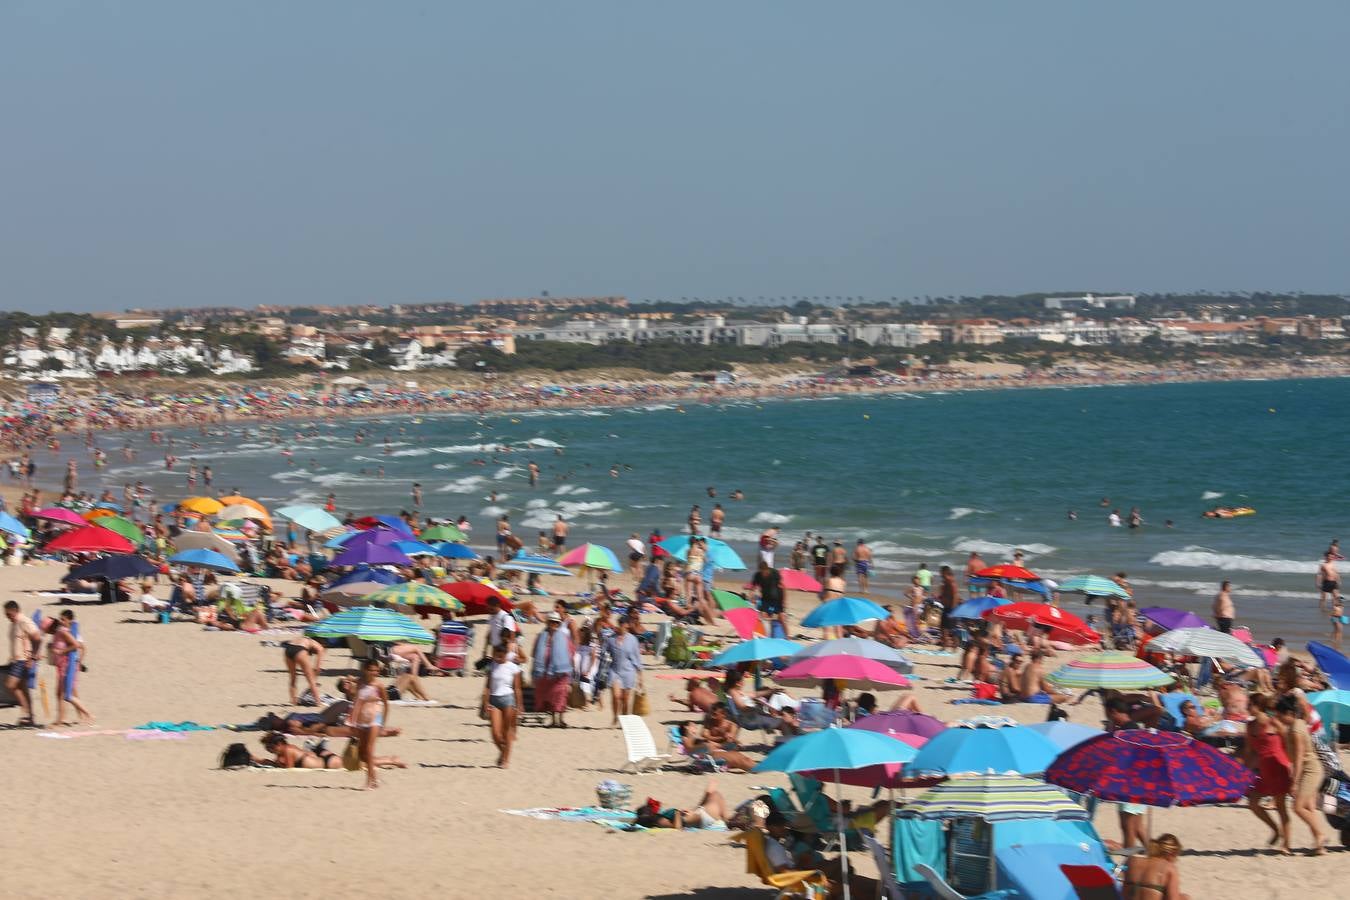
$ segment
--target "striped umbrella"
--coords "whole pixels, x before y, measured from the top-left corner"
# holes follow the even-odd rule
[[[384,604],[389,607],[403,607],[409,609],[420,606],[446,610],[461,611],[465,608],[460,600],[441,590],[421,583],[411,582],[402,584],[388,585],[366,595],[364,601],[370,605]]]
[[[1048,679],[1054,684],[1064,687],[1092,689],[1110,688],[1123,690],[1161,686],[1172,683],[1173,677],[1131,654],[1120,652],[1106,652],[1088,655],[1072,660],[1049,675]]]
[[[499,566],[500,569],[518,571],[531,574],[563,576],[574,577],[574,573],[557,562],[547,557],[525,554],[521,554]]]
[[[1085,575],[1068,579],[1059,585],[1060,592],[1069,593],[1080,593],[1086,596],[1114,596],[1128,601],[1132,596],[1123,587],[1107,578],[1094,575]]]
[[[915,798],[895,813],[900,818],[935,820],[963,818],[978,818],[988,822],[1027,819],[1088,820],[1088,813],[1059,788],[1021,776],[985,773],[960,775],[936,786]]]
[[[617,572],[623,571],[617,557],[612,550],[601,545],[586,543],[569,552],[558,561],[562,566],[577,566]]]
[[[409,642],[431,644],[436,640],[432,634],[408,617],[388,609],[365,606],[346,610],[310,627],[305,633],[310,637],[320,639],[355,637],[366,642],[383,643]]]
[[[1222,660],[1249,667],[1264,668],[1266,664],[1264,658],[1250,647],[1231,635],[1204,627],[1174,629],[1152,639],[1148,645],[1150,652],[1159,652]]]

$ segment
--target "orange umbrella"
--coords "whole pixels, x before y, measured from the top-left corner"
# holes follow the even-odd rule
[[[230,495],[219,498],[219,502],[224,506],[229,506],[239,504],[251,507],[262,513],[266,517],[270,518],[270,514],[264,505],[258,501],[241,495]]]
[[[99,518],[118,515],[115,511],[107,508],[98,508],[88,511],[82,514],[87,521],[93,521]]]

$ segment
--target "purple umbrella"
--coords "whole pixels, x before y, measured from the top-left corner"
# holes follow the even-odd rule
[[[378,528],[359,532],[354,536],[342,542],[341,548],[345,551],[368,545],[392,546],[396,542],[409,539],[403,533],[386,528]]]
[[[947,730],[947,726],[941,720],[929,715],[907,711],[890,711],[867,716],[859,719],[852,724],[850,728],[872,731],[892,736],[905,735],[912,735],[928,739]]]
[[[1147,607],[1139,610],[1139,613],[1167,631],[1183,628],[1208,627],[1207,623],[1196,615],[1188,611],[1164,607]]]
[[[405,554],[393,547],[371,542],[366,542],[354,548],[346,549],[331,560],[331,566],[384,565],[402,565],[409,566],[413,564],[412,560]]]

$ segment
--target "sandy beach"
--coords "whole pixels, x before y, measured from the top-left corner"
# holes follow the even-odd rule
[[[572,713],[570,729],[521,728],[510,770],[496,770],[486,725],[475,715],[482,680],[447,676],[426,681],[437,708],[396,707],[391,720],[406,732],[380,742],[381,752],[401,755],[410,768],[385,774],[379,791],[363,793],[361,773],[216,769],[225,745],[243,739],[258,756],[257,733],[192,732],[181,740],[130,740],[123,734],[78,736],[85,728],[63,729],[62,740],[19,729],[0,730],[0,753],[6,761],[0,783],[11,816],[0,834],[0,850],[13,864],[5,878],[6,896],[348,896],[409,890],[451,896],[541,895],[563,897],[706,898],[771,896],[745,870],[744,852],[711,832],[610,833],[593,824],[529,820],[500,812],[512,808],[591,805],[596,782],[613,777],[633,785],[635,801],[654,796],[665,805],[693,805],[705,778],[673,770],[620,777],[624,743],[605,712]],[[97,729],[124,730],[151,720],[225,724],[250,723],[269,710],[286,711],[286,685],[278,634],[219,633],[189,623],[158,624],[131,604],[75,606],[89,647],[89,666],[79,690],[98,718]],[[1344,883],[1346,851],[1335,850],[1323,858],[1281,857],[1264,848],[1266,830],[1243,808],[1157,810],[1154,832],[1175,831],[1188,850],[1180,861],[1184,887],[1194,897],[1333,897]],[[950,705],[969,691],[941,683],[955,672],[956,658],[914,656],[922,708],[946,721],[992,710],[1028,722],[1044,720],[1045,706],[1013,705],[990,710]],[[26,592],[54,587],[60,567],[37,565],[4,569],[8,597],[51,614],[61,607]],[[647,657],[651,728],[692,718],[665,698],[682,690],[680,682],[654,678],[663,669]],[[785,783],[784,776],[725,774],[718,781],[733,805],[752,795],[752,785]],[[351,664],[345,653],[334,651],[325,663],[324,687]],[[1096,820],[1103,837],[1119,837],[1113,807],[1104,805]],[[1102,710],[1093,701],[1072,709],[1073,721],[1096,724]],[[794,622],[815,600],[793,593]],[[876,874],[869,860],[856,853],[853,861],[864,874]],[[1295,846],[1307,846],[1307,833],[1296,823]],[[270,582],[291,597],[295,583]],[[869,792],[845,789],[857,801]]]

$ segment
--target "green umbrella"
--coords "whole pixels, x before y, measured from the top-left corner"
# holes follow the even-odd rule
[[[465,607],[461,601],[440,589],[423,584],[411,583],[388,585],[366,595],[363,599],[365,603],[373,605],[383,604],[390,607],[400,607],[411,608],[419,606],[458,611],[462,611]]]
[[[740,595],[727,590],[715,589],[710,592],[719,609],[724,610],[743,608],[756,608],[753,604]]]
[[[433,644],[435,637],[409,617],[385,608],[366,606],[346,610],[312,626],[305,632],[308,637],[323,639],[354,637],[367,642],[382,643],[410,642],[414,643]]]
[[[417,538],[427,543],[450,542],[463,542],[467,540],[466,536],[456,525],[442,524],[423,530]]]
[[[133,522],[123,517],[114,515],[101,517],[94,520],[92,524],[112,531],[126,538],[136,544],[144,543],[145,537],[143,531]]]

